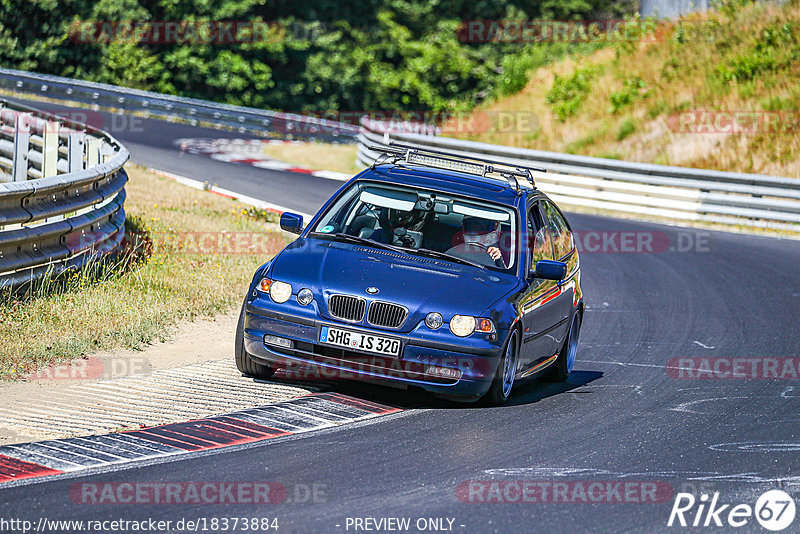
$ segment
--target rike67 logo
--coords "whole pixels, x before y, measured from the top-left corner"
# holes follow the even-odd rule
[[[754,507],[746,503],[734,504],[727,503],[723,504],[719,502],[719,493],[714,493],[712,497],[704,493],[697,499],[692,493],[678,493],[675,498],[667,526],[696,527],[727,527],[738,528],[749,524],[753,518],[764,528],[771,531],[782,531],[791,525],[794,520],[796,512],[796,507],[793,497],[781,490],[770,490],[761,495],[757,500]]]

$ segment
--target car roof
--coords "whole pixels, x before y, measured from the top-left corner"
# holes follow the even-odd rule
[[[542,195],[539,191],[528,184],[521,184],[521,196],[507,181],[442,169],[411,165],[383,164],[367,169],[356,176],[356,180],[367,180],[436,190],[449,193],[492,201],[509,206],[516,206],[520,196],[527,197]]]

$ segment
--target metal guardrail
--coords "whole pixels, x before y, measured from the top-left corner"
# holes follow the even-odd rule
[[[379,154],[368,149],[368,145],[384,145],[384,135],[397,142],[466,155],[481,156],[507,163],[545,168],[547,172],[535,175],[537,186],[558,202],[567,205],[603,209],[631,214],[656,216],[678,221],[695,221],[800,231],[800,179],[639,163],[502,146],[409,132],[407,125],[373,121],[364,117],[358,139],[358,159],[361,164],[370,165]]]
[[[225,104],[132,89],[123,87],[9,69],[0,69],[0,88],[20,93],[35,94],[51,98],[140,113],[146,116],[185,121],[192,125],[206,124],[233,129],[241,133],[274,134],[295,137],[330,138],[352,142],[359,130],[357,126],[327,119]]]
[[[105,132],[21,105],[0,100],[0,287],[14,287],[34,280],[48,273],[54,275],[69,269],[77,269],[116,250],[125,236],[124,187],[128,178],[123,166],[130,158],[126,148]]]

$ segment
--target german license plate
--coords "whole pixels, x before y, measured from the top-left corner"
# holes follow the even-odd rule
[[[401,344],[399,339],[390,338],[325,326],[322,326],[320,336],[320,342],[345,348],[370,352],[385,355],[398,356],[400,353]]]

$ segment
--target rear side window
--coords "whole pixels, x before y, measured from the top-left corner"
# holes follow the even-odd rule
[[[564,218],[554,205],[548,201],[544,201],[543,206],[551,232],[555,253],[555,257],[559,259],[570,253],[574,247],[573,236]]]

